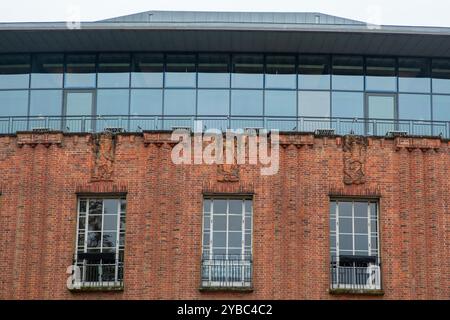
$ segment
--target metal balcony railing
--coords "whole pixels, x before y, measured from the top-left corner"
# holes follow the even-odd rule
[[[375,136],[383,136],[392,131],[401,131],[408,135],[423,136],[439,136],[450,139],[450,121],[429,121],[400,119],[396,120],[386,119],[351,118],[319,117],[289,117],[247,116],[174,116],[144,115],[142,116],[41,116],[19,117],[0,117],[0,134],[13,134],[19,131],[31,131],[37,129],[44,129],[68,132],[101,132],[108,128],[120,128],[128,132],[134,132],[164,130],[171,130],[175,127],[188,127],[194,129],[196,121],[201,121],[202,129],[218,129],[222,131],[229,129],[260,128],[273,129],[290,132],[314,132],[319,129],[332,129],[339,135],[352,134]]]
[[[123,262],[121,262],[115,254],[78,254],[74,261],[74,266],[78,268],[73,279],[73,287],[77,289],[93,289],[97,288],[102,289],[114,289],[123,288]]]
[[[252,278],[253,268],[252,257],[247,255],[217,255],[211,258],[206,256],[202,260],[202,282],[201,286],[204,288],[252,288]]]
[[[330,271],[331,289],[369,290],[381,290],[381,265],[379,257],[371,256],[372,257],[350,256],[340,256],[338,257],[332,257],[331,260]]]

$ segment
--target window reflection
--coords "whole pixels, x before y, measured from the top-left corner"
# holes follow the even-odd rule
[[[332,117],[355,118],[364,118],[364,94],[357,92],[332,92]]]
[[[428,59],[410,58],[400,58],[398,62],[399,66],[399,92],[429,92],[431,87],[430,78],[429,62]]]
[[[297,99],[297,95],[296,91],[291,91],[267,90],[265,93],[265,116],[296,116],[297,108],[296,103]]]
[[[433,120],[440,121],[450,121],[450,96],[436,95],[434,96],[433,97]]]
[[[299,116],[316,117],[330,117],[330,92],[300,91],[299,94]]]
[[[0,91],[0,116],[27,116],[28,110],[28,90],[9,90],[7,91]],[[0,126],[4,127],[3,126],[3,122]]]
[[[416,120],[431,120],[431,114],[430,97],[429,95],[411,94],[399,94],[399,119]]]
[[[233,58],[232,88],[263,88],[264,59],[263,55],[234,55]]]
[[[191,116],[195,114],[196,94],[195,90],[181,89],[169,89],[165,90],[164,107],[164,115],[179,115],[181,116],[186,115]]]
[[[433,92],[438,93],[450,93],[450,59],[433,59],[432,64]]]
[[[221,116],[229,114],[229,90],[198,90],[198,115],[219,115]]]
[[[65,83],[65,87],[70,88],[91,88],[96,86],[96,55],[92,54],[83,54],[79,55],[66,55],[66,66]]]
[[[198,59],[198,86],[202,88],[228,88],[230,85],[230,72],[229,57],[228,55],[212,54],[200,54]]]
[[[167,55],[166,62],[166,87],[196,87],[196,71],[195,64],[196,60],[195,55]]]
[[[277,88],[296,89],[296,69],[295,65],[296,61],[294,56],[266,56],[266,73],[265,84],[266,88]]]
[[[397,91],[396,65],[396,60],[393,58],[375,58],[371,57],[366,59],[366,89],[376,91]]]
[[[137,88],[163,88],[163,80],[164,58],[163,54],[135,54],[133,57],[133,71],[131,77],[131,86]]]
[[[328,56],[312,55],[301,55],[299,58],[299,64],[298,68],[299,78],[299,89],[330,89],[330,71],[329,58]]]
[[[58,88],[62,87],[63,73],[63,65],[64,58],[63,54],[39,54],[33,56],[33,62],[31,80],[31,88]]]
[[[2,54],[0,57],[0,89],[12,89],[29,88],[29,75],[31,67],[30,60],[30,55],[26,54],[19,55],[17,54]]]
[[[131,99],[130,114],[131,116],[138,115],[162,115],[162,90],[156,89],[135,89],[131,91]]]
[[[333,89],[338,90],[364,90],[363,67],[363,58],[358,56],[333,56],[333,79],[332,81]]]
[[[30,98],[30,116],[57,116],[61,115],[62,107],[62,90],[32,90]]]
[[[232,115],[262,116],[263,112],[263,95],[262,91],[256,90],[232,90],[231,111]]]
[[[97,91],[97,114],[102,116],[109,115],[127,115],[128,113],[129,90],[123,89],[102,89]]]
[[[130,69],[130,54],[100,54],[98,58],[98,87],[105,88],[129,87]]]

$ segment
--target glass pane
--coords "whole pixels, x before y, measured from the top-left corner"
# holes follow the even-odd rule
[[[85,230],[86,226],[86,217],[85,215],[81,215],[79,218],[78,227],[79,230],[81,231]]]
[[[112,89],[106,90],[102,89],[97,91],[97,115],[128,115],[129,90],[123,89]]]
[[[29,74],[31,70],[30,55],[26,54],[2,54],[0,57],[0,89],[12,89],[29,88]]]
[[[63,74],[64,58],[63,54],[38,54],[33,56],[33,60],[31,80],[31,88],[61,88],[63,83]]]
[[[97,248],[101,247],[101,232],[90,232],[88,233],[87,242],[87,247],[92,248]]]
[[[124,217],[120,217],[120,229],[121,231],[125,230],[126,226],[126,218]]]
[[[339,249],[342,250],[349,250],[349,251],[353,250],[353,236],[351,235],[339,235]]]
[[[92,115],[93,92],[66,92],[66,115],[70,116],[74,116],[83,115],[88,116]]]
[[[367,234],[368,232],[368,219],[366,218],[355,218],[354,221],[355,229],[355,233]]]
[[[295,66],[296,60],[294,56],[266,56],[266,69],[265,88],[275,88],[296,89],[297,86],[296,81],[296,68]]]
[[[135,54],[133,57],[133,71],[131,75],[131,86],[137,88],[149,88],[151,87],[162,88],[163,86],[164,55],[160,54]]]
[[[232,90],[231,110],[231,114],[234,115],[261,116],[263,113],[263,92],[258,90]]]
[[[219,115],[217,116],[223,115],[225,116],[229,114],[229,90],[198,90],[198,115]]]
[[[353,225],[352,227],[353,222],[352,218],[340,217],[339,220],[339,233],[350,233],[350,235],[353,231]]]
[[[78,248],[84,248],[85,244],[85,234],[83,233],[79,233],[78,236]]]
[[[213,232],[213,247],[222,247],[222,248],[226,246],[226,232]]]
[[[103,202],[104,201],[95,199],[89,201],[89,215],[100,215],[102,214]]]
[[[79,54],[75,55],[66,55],[66,66],[65,83],[65,87],[72,88],[91,88],[96,86],[96,56],[93,54]]]
[[[198,86],[205,88],[228,88],[230,85],[230,64],[228,55],[214,54],[200,54],[198,64]]]
[[[225,200],[214,200],[213,207],[213,209],[214,213],[218,213],[225,214],[227,213],[227,201]]]
[[[366,218],[368,217],[368,206],[367,202],[355,202],[354,207],[354,213],[355,217],[359,217]]]
[[[361,250],[368,251],[368,236],[366,235],[356,235],[355,238],[355,250]]]
[[[330,93],[328,92],[299,91],[299,116],[316,117],[330,117]]]
[[[336,237],[337,236],[334,235],[330,236],[330,249],[331,251],[335,251],[336,249]]]
[[[432,85],[433,89],[433,92],[438,93],[450,93],[450,59],[432,59],[432,73],[433,81]]]
[[[86,213],[87,208],[87,204],[86,200],[80,200],[79,205],[79,212],[82,213]]]
[[[242,214],[242,209],[243,201],[241,200],[229,200],[229,213],[232,214]]]
[[[245,240],[244,238],[245,244],[246,247],[250,247],[251,249],[252,243],[252,237],[251,233],[246,233],[245,236]]]
[[[242,233],[240,232],[229,232],[228,235],[228,246],[236,248],[237,247],[241,247],[242,245]]]
[[[431,120],[431,116],[430,95],[403,94],[399,94],[399,116],[400,120]]]
[[[296,103],[297,99],[297,95],[296,91],[284,91],[267,90],[265,93],[265,116],[296,116],[296,112],[297,108]]]
[[[62,90],[31,90],[30,113],[31,116],[60,116],[62,109]]]
[[[229,216],[229,221],[228,230],[233,231],[241,231],[242,229],[242,216],[237,215],[235,216]]]
[[[116,243],[117,233],[115,232],[104,232],[103,235],[103,247],[111,248],[112,247],[116,247]]]
[[[195,55],[168,55],[166,59],[166,72],[165,87],[196,87],[196,69],[195,65],[196,59]]]
[[[399,58],[399,92],[430,92],[431,83],[430,78],[430,73],[429,62],[427,59],[409,58]]]
[[[249,213],[253,212],[252,211],[252,206],[253,208],[252,201],[250,200],[246,200],[245,203],[245,210],[246,214]]]
[[[210,213],[211,211],[211,209],[212,201],[208,199],[204,199],[203,208],[204,213],[207,214],[205,213]]]
[[[331,216],[335,216],[336,214],[336,208],[337,206],[335,201],[332,201],[330,204],[330,214]]]
[[[372,119],[394,119],[395,109],[395,96],[378,96],[372,95],[368,97],[368,113],[369,111],[368,117]]]
[[[264,67],[263,63],[264,59],[262,55],[234,55],[233,58],[232,88],[262,88],[264,76],[263,77]]]
[[[98,87],[108,88],[123,87],[129,87],[130,75],[130,55],[126,54],[100,54],[98,64]]]
[[[373,250],[377,250],[378,248],[378,241],[377,237],[371,237],[371,249]]]
[[[357,92],[332,92],[332,117],[351,118],[364,118],[364,94]]]
[[[376,233],[378,232],[377,227],[377,220],[371,220],[371,231],[372,233]]]
[[[118,207],[119,203],[117,199],[106,199],[103,201],[104,209],[104,214],[112,214],[117,215],[118,211]]]
[[[397,91],[396,65],[396,60],[393,58],[380,58],[366,58],[366,90],[381,91]]]
[[[210,228],[210,221],[211,219],[209,215],[208,216],[204,216],[203,223],[204,221],[203,225],[203,229],[205,230],[208,230],[209,232]]]
[[[352,202],[340,202],[339,205],[338,210],[339,208],[339,217],[352,217]]]
[[[204,232],[203,237],[203,246],[209,246],[210,242],[210,233],[208,232]]]
[[[355,56],[333,56],[333,75],[332,84],[334,90],[363,90],[364,86],[363,57]]]
[[[438,121],[450,121],[450,96],[433,96],[433,120]]]
[[[28,91],[24,90],[20,91],[11,91],[0,91],[0,116],[27,116],[28,110]],[[3,125],[0,126],[3,128]]]
[[[131,108],[130,115],[162,115],[162,90],[154,89],[136,89],[131,91]]]
[[[312,55],[301,55],[299,58],[299,65],[298,69],[299,75],[299,89],[330,89],[330,64],[328,56]]]
[[[89,216],[88,221],[88,230],[91,231],[101,231],[102,229],[102,216],[100,215],[98,216]]]
[[[178,90],[174,89],[165,90],[164,113],[166,115],[186,115],[190,116],[195,115],[196,94],[195,90],[190,90],[182,89]]]
[[[226,231],[227,229],[227,216],[225,215],[214,215],[213,218],[213,230],[216,231]]]
[[[120,202],[120,209],[122,213],[125,213],[126,211],[126,207],[127,203],[126,199],[121,199]]]
[[[330,219],[330,232],[336,232],[336,219]]]

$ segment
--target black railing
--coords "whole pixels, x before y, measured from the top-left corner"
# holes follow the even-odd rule
[[[252,288],[252,278],[253,268],[252,257],[248,255],[217,255],[213,257],[204,257],[202,260],[202,282],[201,286],[204,288]]]
[[[371,290],[381,290],[381,265],[380,258],[375,256],[366,257],[358,256],[341,256],[337,257],[335,256],[331,258],[330,273],[331,289]]]
[[[142,116],[41,116],[19,117],[0,117],[0,134],[13,134],[19,131],[30,131],[38,129],[54,130],[68,132],[101,132],[108,128],[120,128],[128,132],[133,132],[163,130],[171,130],[175,127],[187,127],[193,129],[196,125],[196,121],[201,121],[202,130],[213,129],[223,130],[230,129],[259,128],[274,129],[290,132],[314,132],[318,129],[333,129],[338,135],[353,134],[376,136],[385,136],[388,132],[399,131],[408,135],[423,136],[439,136],[450,139],[450,121],[440,121],[376,119],[358,118],[301,117],[231,116],[170,116],[144,115]]]
[[[123,288],[123,264],[114,254],[110,256],[104,254],[100,254],[96,257],[88,257],[84,259],[80,259],[80,254],[77,259],[75,259],[74,264],[75,270],[72,278],[73,280],[72,285],[74,289],[87,289],[91,288],[114,289]]]

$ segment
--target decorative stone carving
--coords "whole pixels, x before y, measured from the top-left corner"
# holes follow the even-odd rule
[[[217,181],[220,182],[239,182],[240,180],[240,168],[238,164],[237,158],[237,154],[236,150],[234,150],[233,155],[233,159],[232,163],[228,163],[220,164],[217,167],[218,178]],[[226,152],[227,146],[224,146],[224,150],[223,154],[224,154],[226,158]]]
[[[429,150],[439,151],[441,144],[441,139],[431,138],[421,138],[401,137],[397,137],[395,140],[395,147],[397,151],[405,148],[409,151],[412,151],[416,149],[419,149],[425,152]]]
[[[111,181],[113,173],[113,167],[115,159],[115,137],[112,133],[108,132],[97,134],[92,135],[93,142],[94,156],[94,167],[92,177],[92,181]]]
[[[41,144],[48,148],[52,145],[62,146],[63,137],[63,133],[59,132],[53,132],[31,133],[17,133],[17,140],[19,148],[25,146],[23,145],[28,145],[34,148],[38,145]]]
[[[344,183],[347,185],[360,185],[366,183],[365,168],[366,158],[366,154],[368,143],[367,138],[362,136],[348,135],[345,136],[343,141],[344,161]]]

